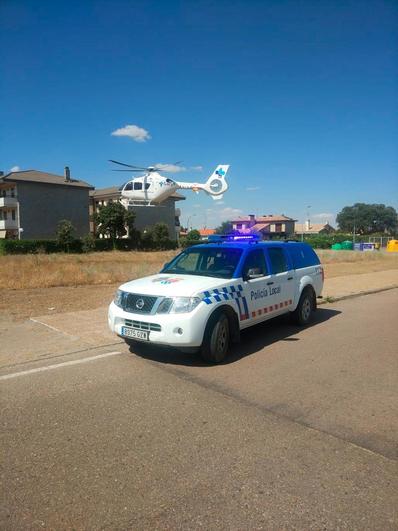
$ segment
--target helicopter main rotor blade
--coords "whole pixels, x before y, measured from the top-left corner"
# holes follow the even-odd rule
[[[147,171],[147,169],[112,169],[112,171],[125,172],[142,172],[140,173]]]
[[[133,165],[128,164],[120,162],[115,160],[109,159],[109,163],[110,162],[120,165],[135,169],[144,170],[148,169],[146,168],[140,167]]]

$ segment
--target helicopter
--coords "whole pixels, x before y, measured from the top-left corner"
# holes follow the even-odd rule
[[[119,189],[121,193],[121,198],[120,202],[126,207],[136,204],[151,206],[159,205],[179,189],[190,189],[197,193],[202,190],[209,195],[215,200],[221,200],[228,187],[225,177],[230,165],[218,165],[217,167],[205,183],[179,182],[167,177],[162,176],[159,171],[163,172],[168,170],[157,166],[140,167],[113,160],[108,161],[112,163],[129,168],[130,169],[116,169],[112,171],[144,172],[144,175],[132,179],[123,184]],[[181,161],[173,165],[178,165]]]

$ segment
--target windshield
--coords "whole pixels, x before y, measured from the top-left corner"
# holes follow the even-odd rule
[[[197,248],[193,247],[184,251],[179,255],[162,270],[162,273],[170,273],[194,275],[209,276],[223,278],[231,278],[236,268],[242,253],[242,249],[232,249],[219,247]]]

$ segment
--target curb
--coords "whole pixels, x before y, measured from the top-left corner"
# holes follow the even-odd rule
[[[360,292],[336,297],[328,296],[331,300],[327,301],[328,300],[321,300],[317,301],[317,305],[329,304],[343,300],[360,297],[366,295],[378,293],[391,290],[396,289],[398,288],[398,285],[392,285],[394,286],[383,287],[385,288],[380,288],[372,290],[362,291]]]

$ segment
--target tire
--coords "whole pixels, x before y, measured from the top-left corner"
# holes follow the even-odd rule
[[[221,313],[217,316],[211,318],[206,328],[204,340],[201,349],[201,355],[204,360],[214,363],[219,363],[223,361],[228,353],[230,342],[230,332],[229,319],[225,313]]]
[[[293,321],[297,324],[303,326],[307,325],[311,320],[313,313],[315,309],[314,298],[314,294],[312,288],[305,288],[302,293],[298,304],[296,310],[292,312],[291,316]]]

